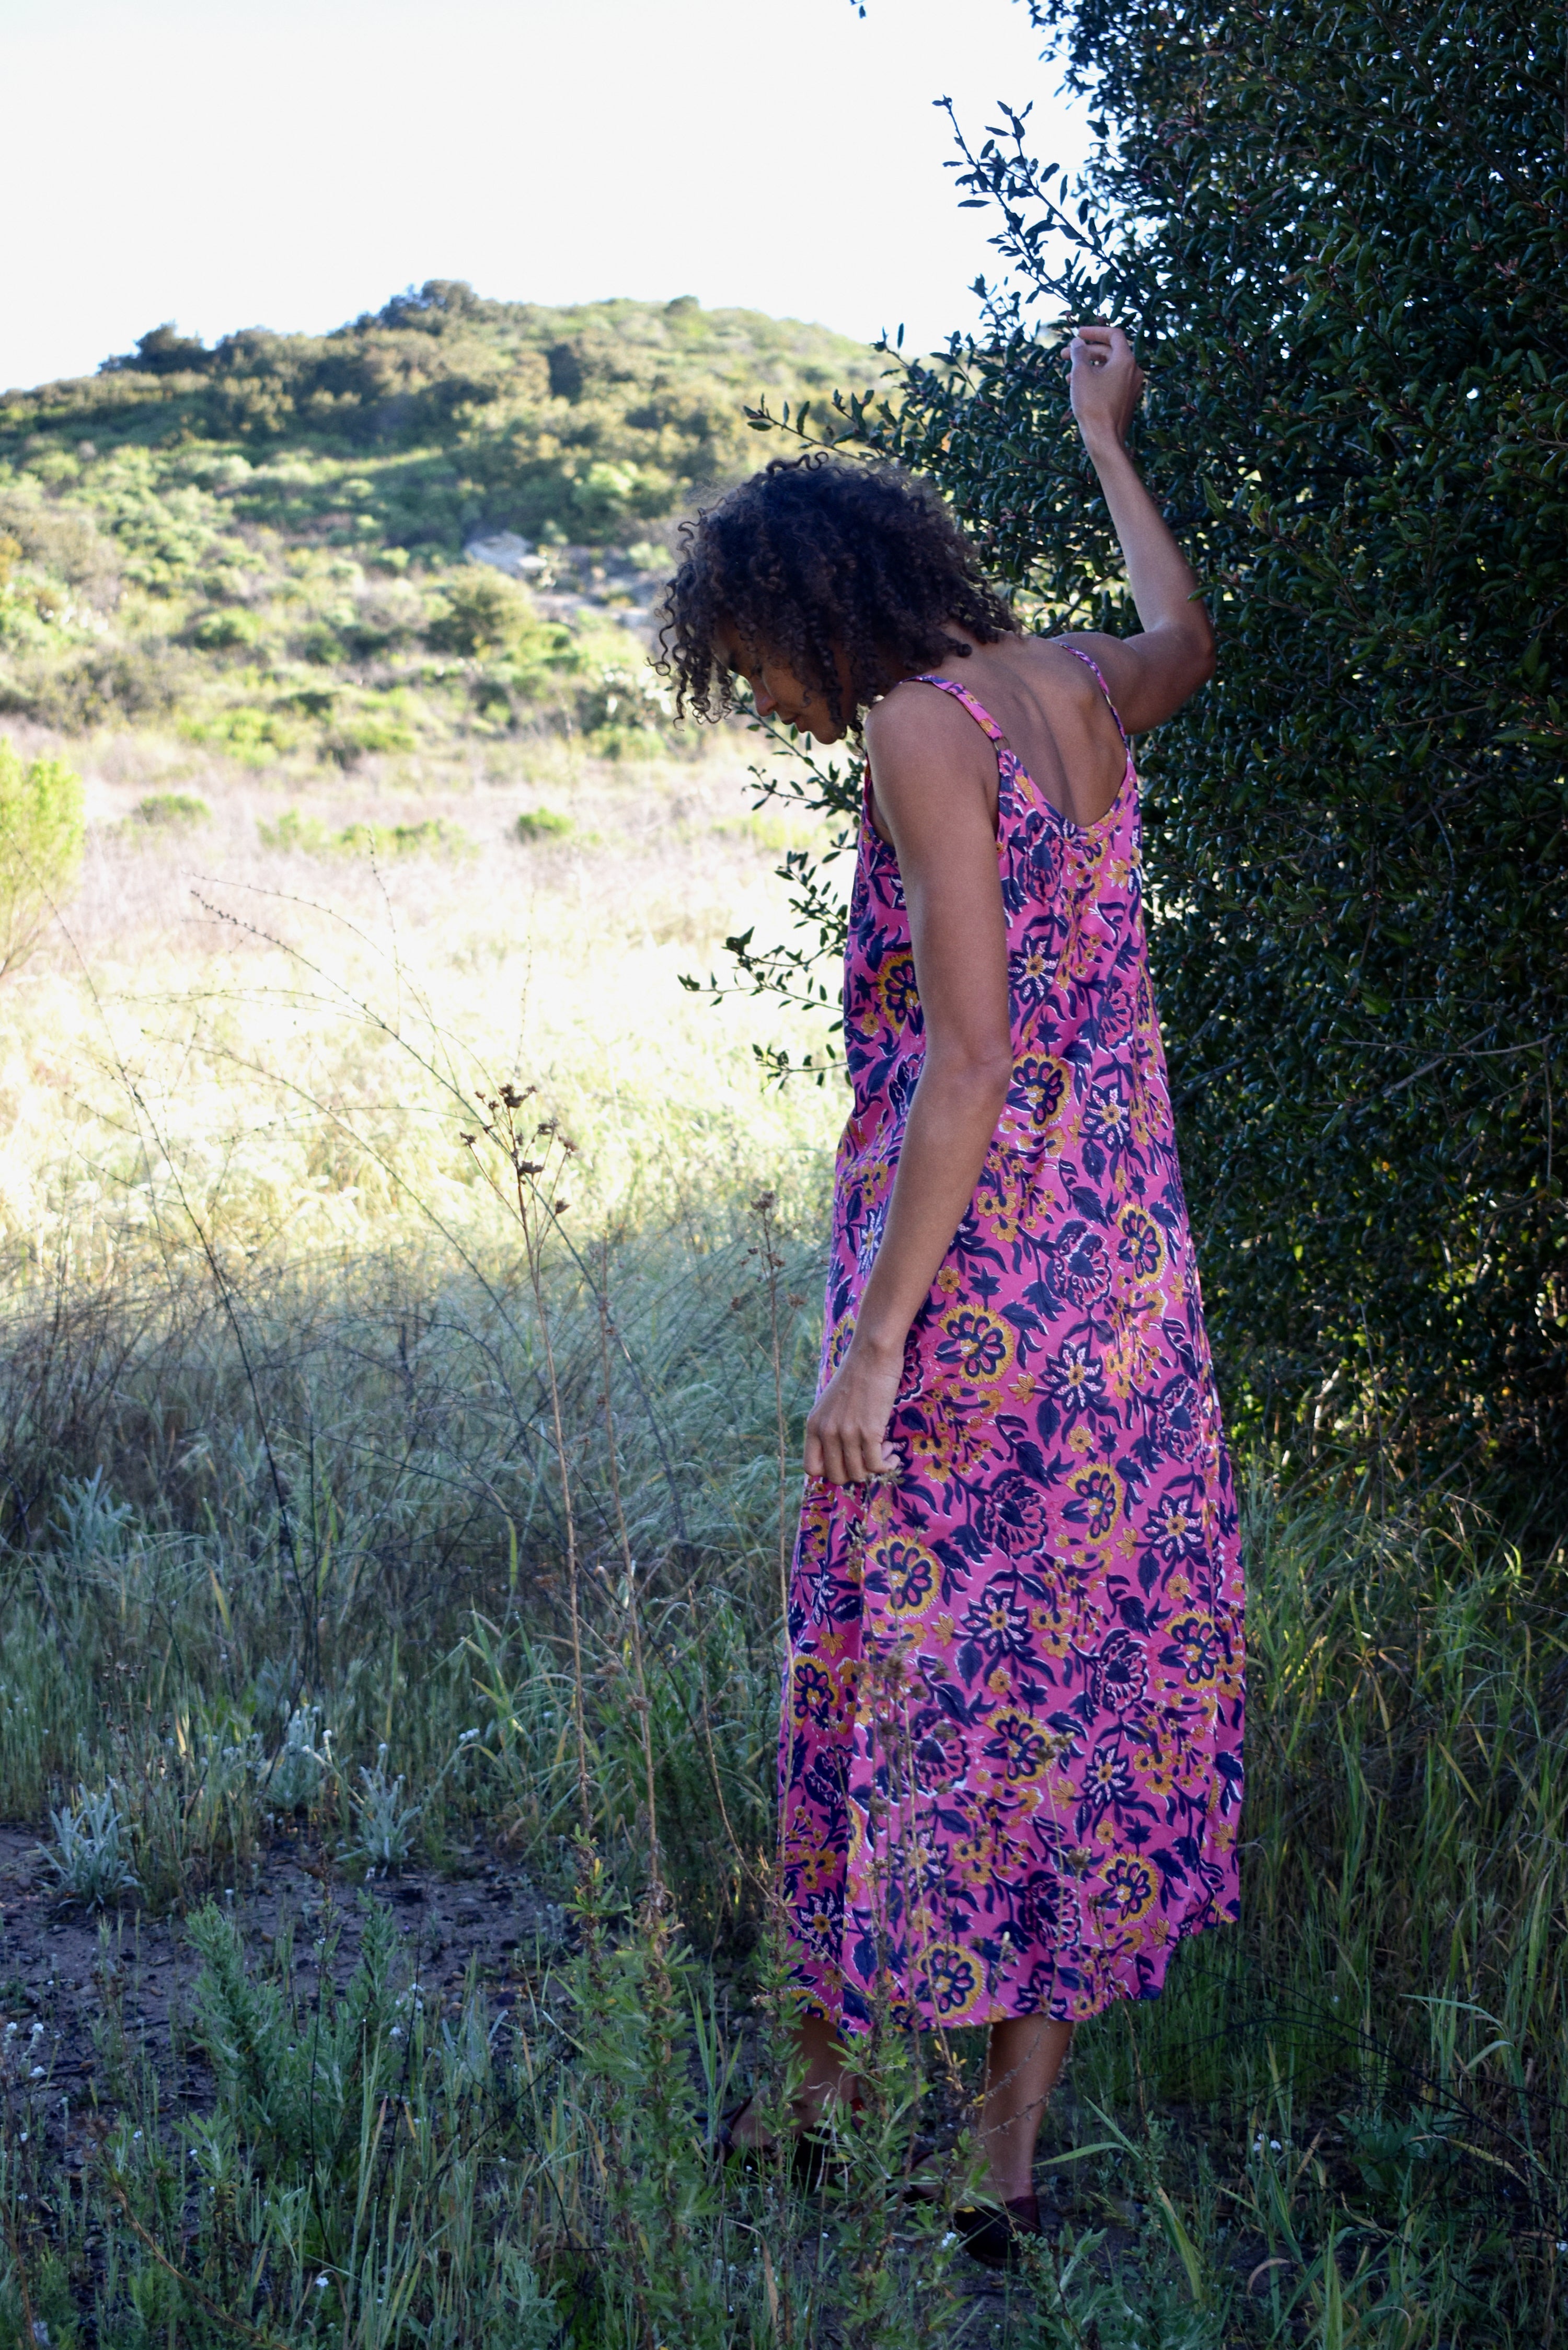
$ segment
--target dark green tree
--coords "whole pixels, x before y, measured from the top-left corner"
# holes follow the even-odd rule
[[[1235,1407],[1276,1426],[1354,1429],[1386,1449],[1506,1463],[1563,1446],[1568,1341],[1568,1000],[1563,984],[1568,920],[1568,258],[1564,14],[1424,0],[1033,0],[1034,22],[1057,37],[1101,142],[1078,186],[1032,152],[1026,117],[1012,113],[961,151],[965,202],[995,207],[1007,286],[990,298],[990,330],[932,364],[899,362],[892,400],[841,401],[827,434],[931,473],[983,539],[998,574],[1039,601],[1049,624],[1136,628],[1101,503],[1067,416],[1058,344],[1063,318],[1112,316],[1134,332],[1151,375],[1138,454],[1209,590],[1221,635],[1218,678],[1142,750],[1154,946],[1189,1191]]]

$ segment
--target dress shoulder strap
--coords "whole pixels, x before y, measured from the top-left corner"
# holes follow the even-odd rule
[[[929,683],[958,702],[993,743],[1003,743],[1005,740],[1002,731],[995,723],[976,698],[959,681],[932,673],[920,673],[912,681]]]
[[[1131,752],[1130,742],[1102,671],[1093,658],[1081,649],[1062,639],[1057,639],[1064,649],[1083,663],[1091,672],[1096,681],[1116,726],[1125,748]]]
[[[974,696],[959,681],[932,673],[920,673],[912,681],[928,683],[959,702],[991,740],[1000,744],[1005,742],[1003,732]],[[1075,645],[1057,639],[1064,650],[1084,664],[1096,679],[1115,723],[1125,748],[1131,754],[1130,741],[1102,672],[1091,656]]]

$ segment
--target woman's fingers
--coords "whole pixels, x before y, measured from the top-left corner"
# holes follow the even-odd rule
[[[858,1484],[889,1472],[897,1465],[883,1440],[865,1428],[849,1423],[839,1425],[829,1417],[819,1423],[815,1417],[807,1422],[804,1466],[807,1476],[836,1484]]]

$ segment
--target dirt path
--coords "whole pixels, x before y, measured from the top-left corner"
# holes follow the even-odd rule
[[[157,2078],[164,2108],[202,2111],[212,2100],[211,2071],[192,2029],[199,1960],[179,1911],[155,1915],[130,1905],[100,1916],[60,1900],[34,1829],[0,1825],[0,2074],[12,2129],[34,2137],[34,2163],[59,2160],[67,2172],[78,2172],[88,2142],[130,2095],[132,2069],[144,2059]],[[524,1978],[563,1942],[563,1913],[539,1897],[515,1864],[482,1844],[442,1871],[407,1869],[393,1880],[362,1889],[391,1909],[428,2008],[457,2009],[470,1967],[485,1988],[493,2013],[509,2010]],[[254,1964],[265,1960],[293,1929],[293,1973],[304,1997],[314,1993],[327,1941],[337,1936],[332,1977],[346,1982],[358,1957],[362,1924],[361,1892],[312,1846],[284,1837],[260,1857],[254,1889],[216,1898],[239,1922]]]

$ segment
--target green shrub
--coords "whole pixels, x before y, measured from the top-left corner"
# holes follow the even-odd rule
[[[359,820],[332,834],[319,818],[289,809],[273,822],[258,822],[258,836],[263,847],[316,855],[358,851],[383,857],[430,852],[465,855],[473,853],[474,844],[462,829],[440,818],[386,827]]]
[[[352,765],[363,755],[379,753],[406,752],[416,748],[417,738],[401,705],[363,708],[339,721],[324,741],[325,754],[343,766]]]
[[[342,850],[366,850],[377,856],[441,852],[459,855],[472,854],[475,845],[462,828],[442,819],[427,819],[415,823],[390,827],[378,826],[362,822],[349,825],[337,835],[332,846]]]
[[[149,795],[139,802],[132,813],[132,821],[145,827],[156,829],[182,829],[212,821],[211,806],[198,795],[177,792]]]
[[[164,645],[90,645],[59,664],[32,665],[0,677],[0,708],[22,712],[40,723],[66,732],[82,732],[105,723],[155,719],[174,709],[182,681],[182,667]]]
[[[545,808],[520,813],[515,827],[518,837],[525,843],[565,837],[574,829],[571,817]]]
[[[345,648],[336,630],[326,622],[318,622],[306,630],[300,641],[300,650],[304,659],[321,666],[333,666],[344,659]]]
[[[294,747],[297,740],[296,731],[283,713],[250,705],[238,705],[211,719],[188,721],[183,730],[194,741],[213,743],[246,764],[265,764]]]
[[[533,606],[525,592],[500,573],[477,566],[443,584],[443,605],[427,630],[428,640],[434,648],[469,659],[499,650],[527,633],[534,618]]]
[[[197,622],[192,631],[192,641],[203,650],[221,650],[254,645],[261,634],[260,624],[254,615],[242,608],[228,608],[207,613]]]
[[[74,886],[79,872],[85,836],[82,787],[79,778],[58,761],[40,757],[26,766],[12,743],[0,737],[0,977],[19,965],[38,941],[59,898]]]
[[[260,844],[264,848],[313,854],[326,853],[333,844],[327,828],[317,817],[300,815],[296,810],[287,809],[275,821],[259,820],[257,828]]]
[[[113,608],[119,591],[119,556],[113,540],[103,536],[93,515],[21,487],[0,490],[0,531],[13,549],[10,565],[23,559],[68,583],[77,599],[106,612]]]

